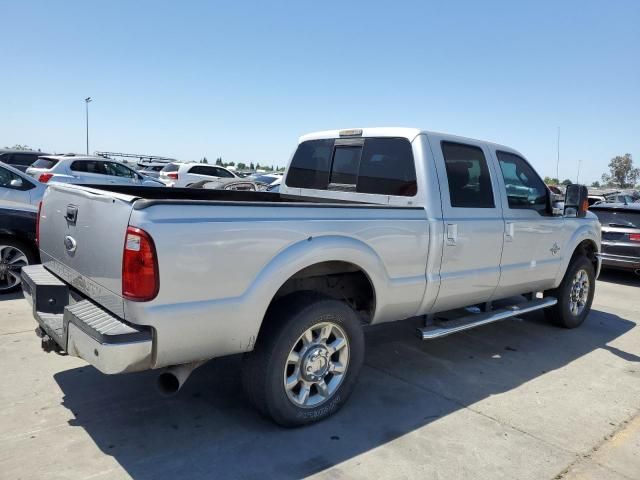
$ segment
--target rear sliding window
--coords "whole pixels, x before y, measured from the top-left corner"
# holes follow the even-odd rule
[[[631,228],[635,228],[640,229],[640,209],[637,213],[625,211],[616,211],[612,209],[602,208],[601,209],[596,206],[589,209],[598,217],[601,224],[607,226]]]
[[[36,168],[49,169],[53,168],[58,162],[58,160],[56,159],[43,158],[41,157],[36,160],[31,166]]]
[[[293,157],[285,183],[290,187],[326,190],[338,190],[398,196],[414,196],[417,192],[417,185],[414,161],[410,142],[403,138],[368,138],[364,139],[333,139],[313,140],[301,143]]]

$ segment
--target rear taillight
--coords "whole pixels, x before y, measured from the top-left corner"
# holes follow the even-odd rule
[[[38,208],[36,222],[36,237],[35,242],[36,240],[36,245],[39,246],[40,226],[40,219],[42,208],[42,202],[41,200],[38,204]]]
[[[159,270],[154,242],[147,232],[141,229],[129,226],[126,233],[123,255],[122,272],[122,293],[125,298],[135,301],[149,301],[157,296],[159,289]]]
[[[38,177],[38,181],[42,183],[47,183],[54,175],[55,174],[49,173],[43,173]]]
[[[638,233],[633,233],[629,234],[629,240],[632,241],[636,242],[640,242],[640,234]]]
[[[176,172],[169,172],[171,173],[167,173],[167,177],[173,180],[178,180],[178,173]]]

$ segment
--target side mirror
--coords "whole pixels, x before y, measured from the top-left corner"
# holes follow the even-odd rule
[[[10,186],[16,188],[21,188],[23,187],[23,183],[22,179],[14,179],[10,181]]]
[[[567,186],[565,195],[564,216],[575,216],[579,218],[585,217],[588,209],[588,191],[587,187],[583,185],[572,184]]]

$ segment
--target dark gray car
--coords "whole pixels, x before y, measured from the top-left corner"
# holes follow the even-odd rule
[[[602,226],[602,248],[601,255],[603,267],[608,267],[634,271],[640,275],[640,203],[600,203],[589,208],[599,219]]]
[[[36,151],[28,150],[0,149],[0,162],[2,162],[20,170],[23,172],[38,159],[39,156],[48,155],[48,153]]]

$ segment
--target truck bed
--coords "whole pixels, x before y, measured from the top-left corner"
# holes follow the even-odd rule
[[[281,203],[292,204],[320,204],[357,206],[393,208],[421,208],[419,207],[384,205],[357,201],[321,198],[267,192],[223,190],[184,188],[146,187],[119,185],[83,185],[83,187],[126,195],[140,199],[134,208],[139,209],[162,203],[198,203],[206,202],[210,203],[223,202],[227,205],[232,204],[243,204],[247,203],[256,204],[277,204]]]

